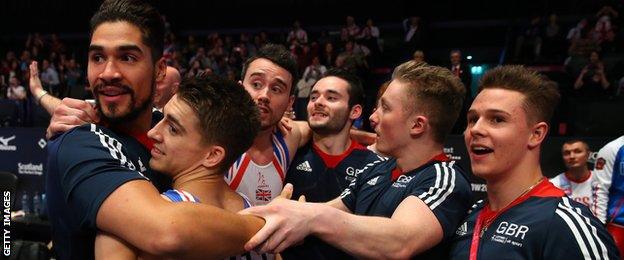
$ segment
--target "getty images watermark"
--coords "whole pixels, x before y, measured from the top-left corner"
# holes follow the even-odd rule
[[[11,217],[11,195],[12,195],[10,191],[4,191],[3,194],[2,213],[3,241],[2,254],[5,256],[10,256],[11,252],[11,239],[10,235]]]

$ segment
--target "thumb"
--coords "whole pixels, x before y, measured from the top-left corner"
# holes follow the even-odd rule
[[[306,202],[306,200],[305,195],[301,195],[298,200],[300,202]]]

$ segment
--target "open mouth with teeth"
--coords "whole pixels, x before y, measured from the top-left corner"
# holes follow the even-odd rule
[[[313,112],[312,115],[313,117],[317,117],[326,118],[328,117],[328,114],[321,112],[320,112],[316,111],[318,112]]]
[[[489,148],[485,147],[472,147],[471,152],[477,155],[483,155],[488,154],[493,152],[493,150]]]

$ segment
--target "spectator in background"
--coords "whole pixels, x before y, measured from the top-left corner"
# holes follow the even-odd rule
[[[600,43],[604,40],[609,32],[613,32],[612,20],[618,17],[618,12],[613,9],[612,7],[608,6],[604,6],[597,12],[596,16],[598,20],[595,25],[593,31],[593,36],[594,40]]]
[[[10,77],[6,95],[7,99],[13,100],[16,101],[23,101],[26,99],[27,95],[25,88],[21,86],[19,80],[15,77]]]
[[[355,39],[360,33],[360,28],[355,22],[355,20],[353,16],[347,16],[346,18],[346,22],[345,26],[341,29],[341,41],[346,42],[350,39]]]
[[[462,54],[460,50],[455,49],[450,52],[450,65],[448,68],[451,72],[461,80],[465,89],[465,101],[461,110],[460,115],[452,131],[454,133],[462,133],[465,128],[466,124],[466,116],[467,110],[469,106],[472,102],[471,86],[472,78],[471,70],[467,64],[463,62]]]
[[[587,18],[583,18],[578,22],[576,26],[570,29],[566,37],[570,44],[577,40],[582,38],[582,34],[584,30],[588,27],[588,20]]]
[[[424,29],[421,25],[421,21],[420,17],[413,16],[403,21],[403,27],[405,32],[404,41],[406,53],[409,54],[413,53],[414,50],[419,49],[424,49]]]
[[[175,67],[167,66],[165,76],[161,80],[157,80],[153,95],[153,106],[155,110],[162,112],[165,105],[177,92],[180,84],[182,80],[181,76],[179,72]]]
[[[412,59],[417,62],[426,62],[425,59],[425,55],[423,51],[421,50],[416,50],[413,54]]]
[[[298,120],[307,120],[307,104],[311,89],[318,80],[323,77],[327,70],[325,66],[320,63],[320,59],[316,56],[312,58],[312,63],[308,66],[305,69],[301,79],[297,82],[297,98],[295,104],[295,115]]]
[[[334,46],[331,42],[327,42],[324,46],[322,55],[320,56],[321,64],[325,65],[327,67],[331,67],[335,66],[335,62],[337,55],[335,51]]]
[[[552,14],[549,16],[548,23],[544,29],[544,35],[542,56],[545,58],[554,59],[559,59],[563,54],[561,51],[563,45],[560,26],[558,23],[558,17],[556,14]]]
[[[449,70],[456,76],[460,78],[467,90],[467,97],[470,97],[470,94],[472,78],[471,72],[469,66],[463,62],[462,54],[460,50],[455,49],[450,52],[450,63]],[[468,101],[472,101],[469,99],[465,99]],[[465,103],[470,104],[469,102]]]
[[[537,61],[540,57],[542,44],[541,29],[541,16],[534,16],[531,20],[529,25],[524,28],[521,33],[516,40],[514,56],[516,61],[524,62],[529,61]],[[524,57],[531,57],[532,59],[527,59]]]
[[[589,64],[584,67],[581,72],[578,76],[574,84],[574,88],[580,96],[585,97],[604,97],[608,95],[607,91],[610,85],[610,84],[605,73],[604,66],[601,60],[599,55],[597,51],[592,51],[589,58],[590,60]]]
[[[81,84],[84,76],[82,69],[78,63],[76,63],[76,60],[72,58],[66,64],[64,72],[64,76],[66,84],[66,96],[82,99],[84,95],[82,84]]]
[[[307,32],[303,29],[301,28],[300,23],[297,19],[293,24],[293,27],[289,33],[287,37],[287,42],[290,43],[294,40],[295,40],[300,44],[307,44],[308,42],[308,37]]]
[[[373,21],[370,17],[366,22],[366,26],[361,30],[361,34],[358,37],[358,39],[361,39],[364,45],[370,49],[373,54],[375,54],[383,51],[379,28],[373,24]]]
[[[44,88],[48,89],[54,96],[60,96],[60,82],[59,75],[57,71],[54,67],[53,68],[48,60],[43,60],[42,65],[42,69],[40,74],[41,76],[41,80],[43,84]]]
[[[565,142],[562,147],[562,156],[567,170],[560,174],[550,180],[553,184],[565,192],[567,196],[576,201],[587,206],[594,215],[604,224],[606,217],[605,212],[607,204],[607,200],[606,196],[599,195],[598,192],[605,192],[603,185],[595,174],[589,170],[587,163],[590,153],[589,147],[586,142],[579,139],[572,139]]]

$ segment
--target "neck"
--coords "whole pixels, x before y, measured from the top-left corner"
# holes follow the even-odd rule
[[[587,166],[583,167],[576,167],[568,169],[567,173],[568,173],[567,177],[573,179],[571,180],[579,182],[584,179],[590,174],[589,170]]]
[[[349,135],[349,127],[345,126],[341,131],[335,134],[323,135],[318,134],[315,132],[313,132],[313,141],[316,146],[322,151],[328,154],[333,155],[339,155],[345,152],[350,146],[352,142]]]
[[[536,161],[533,167],[516,167],[513,171],[502,173],[503,177],[496,179],[487,179],[487,190],[488,202],[491,210],[497,211],[505,207],[511,203],[517,198],[523,195],[531,189],[544,178],[538,161]]]
[[[407,145],[404,150],[399,154],[395,156],[398,166],[402,172],[407,172],[415,169],[423,165],[436,156],[443,153],[443,145],[436,142],[428,138],[424,143],[420,142],[416,144]]]
[[[125,133],[129,134],[130,133],[137,133],[135,132],[143,133],[147,133],[151,127],[152,113],[151,107],[150,109],[145,109],[145,111],[141,112],[137,118],[131,121],[127,122],[123,122],[112,125],[110,125],[111,129]]]
[[[209,169],[200,165],[187,172],[179,174],[174,177],[173,188],[187,191],[199,198],[202,203],[216,206],[224,209],[226,205],[225,203],[226,195],[233,192],[229,187],[223,178],[223,174],[215,169]]]

